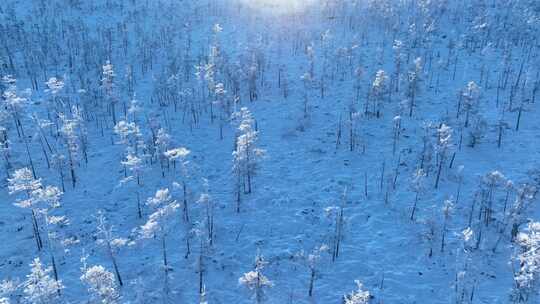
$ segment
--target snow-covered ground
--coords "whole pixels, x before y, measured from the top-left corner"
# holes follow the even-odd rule
[[[114,227],[114,237],[128,240],[122,248],[113,252],[124,284],[109,303],[202,303],[199,285],[204,283],[207,303],[344,303],[343,296],[355,290],[358,279],[372,295],[368,303],[511,303],[521,265],[514,259],[523,249],[512,236],[540,218],[536,192],[540,186],[539,51],[540,8],[536,1],[383,1],[323,0],[297,1],[242,0],[160,1],[131,0],[69,1],[6,0],[0,3],[0,76],[13,75],[18,90],[5,78],[0,88],[3,93],[2,125],[10,145],[3,147],[0,216],[0,279],[16,282],[14,290],[0,294],[13,303],[44,303],[29,299],[29,265],[37,256],[48,267],[54,255],[59,279],[65,288],[46,299],[50,303],[87,303],[96,296],[81,279],[87,265],[101,265],[113,274],[112,260],[96,228],[100,211]],[[38,251],[32,228],[31,209],[14,205],[25,193],[10,193],[9,182],[17,169],[34,166],[35,175],[45,185],[62,186],[60,174],[52,155],[64,155],[63,175],[64,193],[57,209],[36,205],[37,221],[45,247]],[[145,203],[158,189],[168,188],[179,209],[170,218],[164,217],[154,237],[145,239],[141,230],[157,207]],[[238,280],[255,268],[258,254],[267,262],[261,272],[271,282],[260,299]],[[115,131],[114,120],[137,124],[140,131],[127,145]],[[141,159],[140,186],[123,164],[127,151]],[[191,152],[173,163],[162,152],[183,146]],[[70,225],[46,225],[45,208],[49,215],[65,216]],[[527,302],[537,303],[537,273],[533,273]],[[237,181],[250,173],[252,192],[237,189]],[[160,128],[171,136],[163,151],[156,142]],[[44,83],[56,76],[63,84],[56,95]],[[164,272],[161,233],[166,227],[167,268]],[[78,108],[83,113],[70,134],[66,128]],[[203,194],[209,194],[214,208],[210,222]],[[10,91],[28,98],[15,109]],[[311,269],[316,270],[312,296],[308,296]],[[254,120],[236,118],[244,106]],[[252,152],[246,172],[242,154]],[[107,60],[116,76],[107,80]],[[71,185],[70,150],[76,182]],[[142,219],[138,217],[137,196],[142,204]],[[213,221],[212,243],[206,230]],[[241,139],[256,136],[246,147]],[[255,147],[265,152],[257,159]],[[189,219],[183,213],[187,200]]]

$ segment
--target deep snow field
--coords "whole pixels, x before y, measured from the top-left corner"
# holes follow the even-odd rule
[[[529,224],[540,220],[537,194],[540,184],[540,4],[534,0],[290,0],[4,0],[0,2],[0,102],[0,154],[0,303],[301,303],[340,304],[539,303],[540,228]],[[45,268],[55,266],[45,278],[27,277],[37,256]],[[16,191],[14,185],[23,181],[21,168],[27,168],[26,181],[40,178],[41,186]],[[98,227],[101,214],[113,228],[113,238],[104,242]],[[95,280],[84,279],[95,264],[105,268]],[[63,192],[56,205],[54,197],[46,186],[55,186]],[[159,189],[170,189],[168,194],[149,201]],[[357,292],[356,279],[371,296]],[[123,282],[120,286],[113,259]]]

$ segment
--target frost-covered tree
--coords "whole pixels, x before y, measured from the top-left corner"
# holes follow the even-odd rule
[[[145,146],[139,126],[134,122],[129,122],[122,120],[115,125],[114,131],[120,138],[120,143],[125,146],[125,158],[121,162],[124,169],[124,179],[121,180],[120,185],[126,184],[134,180],[136,180],[138,188],[135,190],[137,206],[137,213],[139,218],[142,218],[142,210],[140,202],[140,195],[139,191],[142,186],[141,179],[144,166],[143,157],[145,156],[140,151],[145,148]],[[128,171],[131,174],[128,176]]]
[[[60,92],[64,89],[65,83],[64,81],[55,77],[51,77],[45,84],[47,88],[45,91],[50,94],[49,102],[47,107],[48,113],[48,117],[54,119],[56,122],[57,116],[56,118],[57,114],[61,113],[62,109],[62,103],[60,95]]]
[[[79,126],[80,121],[81,117],[68,118],[67,115],[59,114],[62,125],[60,129],[60,133],[62,136],[64,138],[67,150],[68,161],[73,189],[75,187],[77,179],[75,173],[75,169],[77,165],[81,149],[81,145],[82,139],[78,136],[80,135]]]
[[[123,281],[120,273],[116,256],[117,253],[120,248],[126,246],[128,242],[127,239],[114,237],[113,226],[109,224],[103,212],[99,212],[96,218],[97,222],[97,243],[105,247],[108,255],[114,267],[115,275],[119,285],[123,287]]]
[[[393,80],[393,87],[395,87],[395,92],[399,92],[401,80],[402,64],[405,55],[403,52],[403,41],[399,40],[394,40],[392,48],[394,52],[394,64],[395,68]]]
[[[393,125],[393,144],[392,153],[395,154],[399,141],[402,130],[402,117],[398,115],[399,116],[395,116],[393,120],[394,124]]]
[[[2,94],[1,98],[3,106],[12,117],[15,124],[18,137],[22,139],[24,144],[30,167],[32,169],[32,173],[36,178],[36,173],[32,156],[30,150],[27,136],[24,131],[22,118],[24,114],[25,109],[30,102],[31,90],[28,89],[22,92],[19,92],[16,85],[16,80],[10,76],[6,76],[2,78],[2,82],[7,85],[7,89]]]
[[[414,60],[414,66],[410,70],[407,77],[408,83],[407,97],[409,98],[409,117],[412,117],[414,107],[416,106],[416,100],[418,93],[419,87],[419,83],[421,80],[421,76],[423,67],[422,63],[422,59],[420,57]]]
[[[66,156],[61,153],[55,153],[51,155],[51,165],[54,169],[58,171],[59,179],[62,189],[62,191],[65,191],[65,172],[64,172],[68,165],[67,166]]]
[[[384,100],[388,92],[388,77],[383,69],[376,72],[375,78],[372,84],[370,97],[371,97],[373,104],[373,111],[376,115],[377,118],[379,118],[381,109],[383,105]]]
[[[64,81],[55,77],[51,77],[46,83],[47,89],[44,91],[48,92],[52,93],[50,94],[57,95],[64,87]]]
[[[207,248],[208,239],[206,236],[205,230],[204,223],[200,221],[196,221],[193,225],[189,225],[185,226],[189,229],[186,236],[186,243],[188,251],[186,253],[185,258],[188,259],[191,249],[191,242],[190,240],[192,236],[198,237],[199,245],[199,252],[197,266],[197,271],[199,278],[199,296],[202,298],[205,291],[204,277],[205,271],[205,261],[206,253],[211,252]]]
[[[441,236],[442,234],[441,241],[441,252],[444,252],[445,247],[446,243],[446,238],[448,222],[450,218],[454,208],[454,203],[453,198],[451,198],[444,201],[442,210],[443,214],[443,224],[442,231]]]
[[[360,112],[356,110],[355,102],[351,101],[348,107],[348,115],[347,119],[348,133],[349,151],[353,152],[357,146],[359,146],[359,141],[358,131],[360,124],[360,120],[362,116]],[[338,121],[338,126],[336,142],[336,149],[341,143],[341,139],[343,131],[342,132],[342,127],[341,120],[341,114]],[[365,143],[364,145],[364,151],[365,149]]]
[[[102,66],[102,74],[103,78],[101,80],[101,84],[104,91],[107,99],[108,99],[108,103],[109,111],[112,115],[113,123],[115,125],[117,124],[116,111],[115,106],[116,108],[117,99],[114,93],[114,80],[116,76],[115,71],[114,73],[114,68],[110,61],[106,61],[105,65]]]
[[[169,148],[171,141],[171,136],[167,133],[165,129],[161,128],[157,131],[156,137],[155,135],[154,143],[156,155],[160,163],[160,164],[162,171],[162,175],[164,178],[165,174],[165,164],[168,159],[166,155],[165,154],[169,149]]]
[[[141,174],[143,167],[143,162],[141,158],[131,152],[128,152],[126,156],[125,160],[122,160],[121,163],[125,168],[126,170],[130,172],[132,177],[136,178],[137,182],[137,185],[141,186]]]
[[[88,132],[85,117],[83,110],[79,107],[73,106],[71,110],[73,123],[75,124],[76,128],[77,137],[79,145],[79,148],[83,155],[82,156],[87,164],[88,162],[88,147],[89,143],[88,136]]]
[[[258,60],[259,54],[253,53],[249,66],[247,66],[246,71],[247,80],[249,92],[250,101],[252,102],[258,100],[259,92],[257,84],[259,76],[261,73],[261,66]]]
[[[188,184],[189,173],[188,170],[188,162],[186,159],[191,152],[187,149],[183,147],[167,150],[164,154],[173,164],[173,167],[176,167],[177,162],[179,167],[180,175],[182,177],[182,181],[183,205],[183,209],[184,219],[189,222],[188,194],[189,193]]]
[[[58,216],[51,214],[53,210],[60,207],[60,200],[63,194],[63,192],[55,186],[46,186],[33,191],[32,194],[35,204],[39,209],[37,209],[44,218],[45,225],[45,231],[47,238],[47,246],[51,260],[53,272],[55,280],[59,280],[58,270],[55,255],[56,246],[58,242],[62,243],[62,239],[59,232],[59,228],[66,226],[70,223],[65,216]]]
[[[137,206],[137,213],[139,218],[142,218],[142,208],[140,200],[140,192],[143,186],[141,179],[142,173],[144,169],[144,164],[142,159],[136,155],[132,151],[128,151],[125,159],[121,161],[125,171],[125,178],[121,180],[120,185],[124,185],[133,182],[133,180],[136,180],[136,190],[135,190]],[[129,171],[130,175],[127,174]]]
[[[346,304],[368,304],[371,298],[370,292],[366,290],[365,290],[363,285],[359,280],[355,280],[355,282],[357,286],[357,290],[353,291],[349,294],[344,296],[343,299],[343,303]]]
[[[25,299],[27,303],[36,304],[56,303],[60,296],[60,290],[64,288],[63,284],[59,281],[54,280],[50,275],[52,269],[43,265],[38,257],[30,264],[31,268],[31,273],[27,275],[27,279],[23,283]]]
[[[156,194],[152,197],[148,199],[147,204],[154,211],[149,217],[147,222],[140,227],[139,234],[141,239],[157,239],[161,241],[163,264],[165,279],[164,292],[166,297],[168,294],[168,279],[170,267],[168,262],[166,242],[167,236],[173,227],[175,222],[174,219],[179,205],[170,195],[168,189],[161,189],[156,191]]]
[[[197,202],[200,206],[201,204],[205,210],[205,224],[207,232],[207,238],[210,246],[214,245],[213,244],[214,236],[214,204],[215,206],[214,200],[210,193],[208,182],[205,178],[204,183],[205,191],[200,196]]]
[[[477,282],[475,275],[475,270],[474,268],[476,264],[473,260],[473,256],[472,253],[475,247],[475,243],[477,243],[475,231],[469,227],[461,232],[459,236],[461,241],[460,246],[456,250],[456,270],[454,286],[455,295],[454,299],[455,303],[472,303]]]
[[[141,144],[141,137],[142,137],[139,126],[132,122],[128,122],[123,120],[115,124],[114,131],[120,138],[120,143],[124,145],[126,149],[127,154],[131,153],[137,155],[139,151],[139,148]]]
[[[485,117],[480,113],[475,113],[470,120],[470,127],[468,131],[469,135],[469,146],[473,148],[478,144],[485,135],[488,128],[488,123]]]
[[[4,112],[0,110],[0,157],[4,159],[3,160],[6,174],[9,178],[9,172],[12,166],[11,159],[10,161],[11,153],[11,142],[8,136],[7,128],[5,127],[4,122],[5,117],[4,116]]]
[[[308,292],[308,296],[311,297],[313,296],[314,286],[315,281],[318,275],[318,265],[323,253],[327,252],[330,248],[325,244],[315,247],[307,256],[304,256],[310,271],[310,276]]]
[[[536,303],[535,301],[538,297],[534,293],[538,291],[538,280],[540,276],[540,224],[538,221],[529,223],[525,232],[520,232],[517,236],[517,244],[520,246],[514,258],[516,262],[514,263],[514,275],[515,287],[513,296],[518,303]]]
[[[239,284],[244,286],[248,288],[253,294],[253,298],[257,304],[262,303],[264,296],[264,290],[273,286],[273,282],[268,279],[262,272],[267,263],[262,255],[257,254],[255,261],[255,270],[244,273],[239,279]]]
[[[21,92],[18,89],[16,83],[16,79],[8,75],[2,78],[2,83],[7,87],[4,91],[2,95],[3,103],[9,114],[12,116],[15,123],[17,133],[19,137],[24,137],[24,131],[22,123],[22,117],[24,109],[26,108],[29,102],[29,96],[31,92],[28,90]]]
[[[435,184],[435,188],[437,189],[439,185],[440,178],[443,167],[446,162],[450,150],[453,146],[452,139],[452,128],[445,124],[441,124],[441,126],[437,130],[437,137],[438,139],[435,148],[437,153],[438,167]]]
[[[220,24],[215,24],[212,28],[212,39],[206,62],[202,62],[197,65],[195,74],[198,81],[201,86],[201,93],[204,101],[206,101],[208,95],[208,103],[210,110],[210,119],[213,124],[215,117],[214,108],[214,104],[221,106],[221,110],[226,110],[227,106],[223,98],[225,93],[224,85],[220,80],[222,75],[220,73],[223,69],[222,50],[220,44],[219,37],[223,29]],[[222,122],[220,120],[220,133],[222,132],[221,128]],[[225,113],[220,113],[221,115]]]
[[[432,134],[433,124],[428,121],[424,121],[421,126],[422,130],[422,136],[421,134],[422,144],[422,152],[420,158],[420,163],[419,168],[423,169],[427,175],[431,172],[434,146],[433,143]]]
[[[258,132],[255,127],[255,121],[251,113],[247,108],[243,107],[234,116],[239,122],[238,131],[239,133],[236,139],[236,143],[233,155],[233,171],[235,172],[237,179],[237,196],[240,197],[240,188],[243,187],[245,193],[251,193],[252,189],[252,178],[255,173],[259,159],[263,156],[264,150],[256,147],[256,143],[258,139]],[[239,212],[239,199],[238,197],[237,211]]]
[[[11,303],[10,299],[13,299],[17,290],[19,287],[20,283],[16,280],[4,280],[0,282],[0,304],[9,304]]]
[[[507,181],[506,177],[498,170],[493,171],[488,173],[482,178],[482,190],[485,195],[483,200],[482,198],[482,207],[481,214],[484,218],[485,225],[488,227],[494,216],[495,212],[493,204],[496,199],[497,190],[504,187],[506,185]]]
[[[219,132],[220,140],[223,140],[224,136],[223,133],[223,129],[226,122],[230,116],[230,102],[227,96],[227,90],[225,90],[224,84],[220,82],[216,85],[214,94],[215,98],[214,103],[218,106],[220,110],[219,115]]]
[[[346,198],[346,189],[343,195],[342,202],[342,206],[331,206],[324,209],[324,214],[329,222],[331,231],[329,231],[332,247],[331,246],[332,261],[335,261],[339,255],[341,246],[341,241],[343,237],[344,215],[344,206]]]
[[[37,219],[38,211],[37,202],[34,196],[34,192],[42,187],[41,180],[34,177],[30,169],[26,168],[16,170],[13,174],[11,178],[8,179],[8,190],[11,195],[21,193],[25,193],[25,198],[17,200],[16,205],[22,208],[26,208],[31,210],[32,219],[33,235],[37,244],[38,250],[41,250],[43,245],[42,242],[39,225]]]
[[[462,108],[466,115],[465,120],[465,127],[469,127],[470,116],[478,111],[479,102],[480,94],[480,88],[474,81],[470,81],[462,92],[460,99],[464,100],[458,104],[458,118]]]
[[[87,286],[90,293],[93,301],[90,303],[103,304],[114,304],[118,303],[120,297],[118,292],[118,288],[115,281],[114,276],[111,272],[107,271],[104,267],[100,265],[96,265],[83,269],[83,273],[80,278],[83,283]]]
[[[60,199],[63,193],[56,186],[43,186],[40,179],[35,179],[28,168],[24,168],[15,171],[12,178],[8,180],[9,183],[8,188],[11,194],[22,192],[26,193],[25,199],[17,199],[16,206],[23,208],[31,209],[33,230],[38,249],[41,250],[44,246],[41,236],[41,228],[38,219],[39,214],[44,218],[46,239],[46,244],[51,257],[55,280],[58,280],[58,275],[57,266],[55,258],[55,242],[59,240],[59,236],[57,230],[58,226],[63,226],[67,225],[67,220],[62,216],[58,216],[50,215],[50,212],[60,206]]]
[[[315,55],[316,55],[313,43],[312,41],[310,44],[306,46],[305,51],[306,55],[308,59],[309,65],[309,71],[308,76],[309,74],[309,79],[313,80],[315,76]],[[305,87],[305,89],[309,88],[310,87]]]
[[[139,113],[141,112],[143,108],[141,106],[139,100],[136,99],[136,96],[134,96],[130,101],[128,109],[127,108],[128,118],[133,122],[138,123],[139,119],[138,114]]]
[[[30,169],[26,168],[22,168],[17,170],[13,173],[11,178],[8,179],[8,188],[11,194],[15,194],[21,192],[27,193],[27,198],[30,198],[31,193],[37,189],[41,188],[41,179],[36,179],[33,175]]]
[[[415,197],[413,207],[411,213],[410,219],[413,220],[416,212],[417,206],[420,196],[425,190],[425,184],[426,174],[424,170],[420,168],[415,171],[412,178],[411,183],[411,187],[412,189],[415,193]]]

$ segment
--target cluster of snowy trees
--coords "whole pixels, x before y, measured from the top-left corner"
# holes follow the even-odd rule
[[[492,256],[511,260],[503,275],[514,278],[506,297],[516,303],[534,303],[540,299],[540,224],[534,219],[540,176],[518,151],[536,148],[534,122],[540,85],[540,7],[535,0],[495,1],[393,0],[318,0],[290,13],[266,14],[244,7],[244,0],[183,2],[119,0],[80,1],[74,0],[34,1],[25,8],[16,0],[0,2],[0,150],[5,193],[17,208],[8,229],[16,228],[17,249],[26,260],[6,270],[30,264],[30,272],[22,281],[8,274],[0,286],[0,304],[77,302],[110,303],[179,302],[181,281],[198,286],[196,293],[199,303],[213,303],[220,291],[212,276],[235,277],[239,295],[245,287],[254,303],[282,301],[285,287],[281,267],[291,267],[302,295],[291,292],[290,303],[326,294],[337,302],[349,304],[384,303],[384,271],[370,268],[383,278],[379,284],[371,275],[353,289],[320,290],[320,282],[362,245],[356,239],[371,232],[354,230],[365,217],[365,227],[375,227],[382,219],[421,236],[414,243],[430,263],[445,271],[449,260],[456,265],[450,298],[454,303],[476,303]],[[281,236],[291,245],[284,257],[269,250],[275,233],[272,221],[284,220],[284,224],[299,223],[299,236]],[[257,253],[254,265],[234,268],[255,247],[261,247],[268,259]],[[287,185],[288,206],[276,206],[278,192],[270,182]],[[314,162],[282,160],[298,151]],[[295,183],[286,175],[302,166],[304,177]],[[86,301],[72,296],[78,285],[88,291]],[[82,264],[79,271],[72,271],[74,258]],[[339,180],[335,171],[347,175],[346,181]],[[294,222],[283,213],[295,213]]]

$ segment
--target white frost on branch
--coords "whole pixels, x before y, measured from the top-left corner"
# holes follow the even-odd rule
[[[344,296],[344,304],[365,304],[369,303],[371,296],[369,291],[365,290],[363,284],[358,280],[354,280],[357,285],[357,290],[352,292],[348,295]]]
[[[532,288],[537,281],[540,275],[540,222],[533,222],[528,224],[526,231],[522,232],[517,235],[517,241],[521,248],[521,252],[516,257],[519,262],[520,268],[515,274],[514,280],[515,279],[518,289],[525,289]]]
[[[30,265],[31,267],[31,273],[27,277],[26,281],[23,283],[24,289],[25,299],[28,303],[37,304],[53,303],[58,296],[60,290],[64,287],[60,281],[55,281],[50,275],[52,268],[50,267],[45,267],[40,260],[38,256]]]
[[[114,304],[118,303],[119,295],[117,288],[116,282],[112,273],[106,270],[103,266],[97,265],[85,269],[83,274],[80,278],[87,286],[89,291],[96,302],[94,303],[107,304]]]

